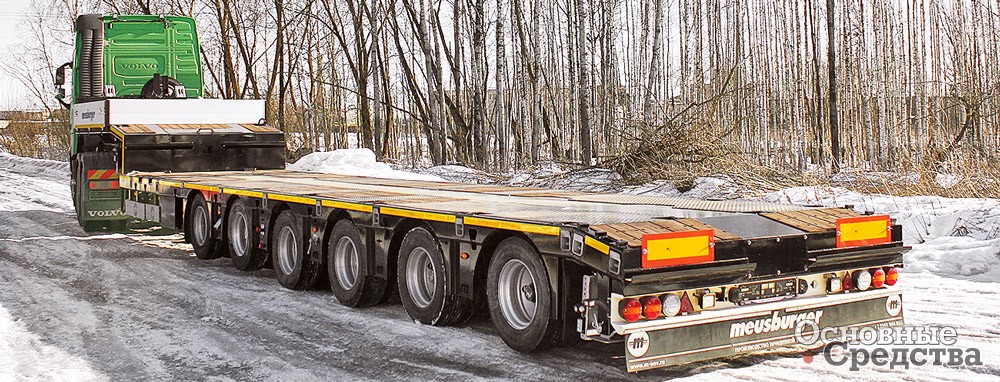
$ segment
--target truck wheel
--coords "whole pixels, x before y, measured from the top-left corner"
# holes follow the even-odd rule
[[[426,325],[443,326],[452,323],[469,304],[463,304],[464,300],[452,294],[448,287],[449,282],[444,255],[435,237],[424,228],[418,227],[408,232],[401,242],[397,265],[397,285],[402,304],[410,317]]]
[[[272,254],[272,264],[279,282],[284,287],[295,290],[300,290],[310,288],[314,285],[320,270],[320,263],[312,260],[305,252],[306,248],[301,225],[297,224],[297,220],[291,211],[286,210],[280,213],[272,231],[272,241],[269,247]]]
[[[75,159],[71,163],[72,172],[71,177],[71,191],[73,196],[74,210],[78,218],[78,222],[83,228],[84,224],[83,211],[82,191],[81,189],[82,185],[86,184],[86,181],[81,179],[81,173],[85,173],[82,168],[82,161]]]
[[[80,215],[80,211],[78,199],[78,194],[77,190],[79,182],[78,175],[78,163],[75,158],[70,161],[71,176],[70,185],[70,190],[75,213],[79,216]]]
[[[194,249],[195,254],[199,259],[208,260],[216,259],[222,256],[219,240],[215,239],[211,237],[212,226],[211,211],[204,197],[201,193],[197,193],[192,199],[190,203],[185,226],[187,235]]]
[[[539,255],[532,245],[517,237],[504,240],[495,250],[488,272],[487,296],[492,320],[504,342],[511,348],[521,352],[529,352],[547,349],[555,345],[555,334],[559,326],[552,315],[552,308],[554,301],[546,269]]]
[[[331,231],[327,249],[327,268],[331,289],[338,300],[342,305],[353,307],[359,307],[375,305],[384,294],[386,282],[368,276],[368,266],[370,262],[365,244],[358,229],[350,220],[344,219],[337,222]]]
[[[228,249],[231,259],[235,267],[240,270],[249,272],[259,270],[264,266],[266,259],[266,254],[251,245],[254,232],[255,223],[251,221],[251,215],[245,199],[236,199],[233,204],[229,207],[229,214],[226,225],[227,229]]]

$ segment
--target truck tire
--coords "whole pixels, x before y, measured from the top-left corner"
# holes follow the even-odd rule
[[[488,271],[487,297],[492,320],[502,339],[510,348],[522,352],[531,352],[547,349],[556,345],[556,336],[559,326],[557,320],[552,315],[552,307],[556,300],[551,289],[548,274],[540,256],[533,246],[521,238],[513,237],[505,240],[499,244],[494,253]]]
[[[203,195],[200,192],[195,194],[190,203],[185,221],[186,234],[194,249],[195,254],[199,259],[206,260],[212,260],[222,257],[221,242],[212,236],[213,225],[211,217],[212,215],[211,210]]]
[[[71,162],[72,173],[71,174],[71,189],[74,205],[74,209],[79,223],[83,228],[85,224],[83,217],[84,212],[83,209],[83,201],[81,200],[82,192],[81,187],[87,182],[81,179],[81,173],[83,173],[82,166],[82,162],[76,159]]]
[[[424,325],[443,326],[453,323],[462,317],[466,317],[468,309],[471,305],[469,301],[456,295],[449,287],[450,278],[446,266],[446,259],[436,238],[424,228],[418,227],[409,231],[402,240],[397,261],[397,285],[402,304],[410,317]]]
[[[314,285],[320,270],[321,264],[306,254],[306,243],[303,237],[302,227],[291,211],[286,210],[280,213],[273,228],[269,248],[271,252],[272,264],[279,282],[285,288],[296,290],[308,289]]]
[[[74,158],[70,162],[71,175],[70,186],[70,190],[75,213],[76,213],[78,217],[81,213],[79,206],[78,186],[80,182],[78,178],[79,174],[78,165],[78,161]]]
[[[236,199],[229,208],[228,216],[226,224],[228,244],[228,252],[235,267],[240,270],[248,272],[259,270],[264,266],[267,258],[266,253],[253,246],[252,236],[255,232],[256,223],[251,221],[252,215],[245,199]]]
[[[350,307],[365,307],[377,304],[385,294],[386,282],[368,274],[368,264],[371,264],[365,242],[356,226],[348,219],[342,219],[335,224],[330,234],[327,249],[327,272],[329,276],[330,288],[341,304]]]

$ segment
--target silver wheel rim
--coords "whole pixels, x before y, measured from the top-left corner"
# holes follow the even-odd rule
[[[206,209],[202,204],[195,207],[193,215],[193,222],[192,226],[194,243],[199,246],[203,245],[206,241],[208,233],[208,218]]]
[[[336,273],[338,282],[342,289],[347,290],[351,290],[357,281],[359,266],[359,257],[357,247],[354,242],[350,237],[344,236],[339,239],[335,248],[335,261]]]
[[[229,231],[229,236],[233,246],[235,257],[243,257],[249,250],[249,222],[246,215],[242,210],[234,211],[233,219]]]
[[[412,250],[407,261],[406,272],[406,282],[408,291],[412,301],[420,308],[425,308],[429,306],[434,296],[437,282],[436,277],[436,268],[428,251],[421,246]]]
[[[507,262],[501,270],[498,282],[498,300],[503,315],[507,323],[516,330],[522,330],[528,327],[532,322],[536,312],[537,304],[536,285],[534,276],[522,261],[515,259]]]
[[[283,227],[278,234],[277,246],[276,251],[280,270],[286,275],[293,273],[295,267],[298,260],[296,255],[298,248],[294,233],[291,227]]]

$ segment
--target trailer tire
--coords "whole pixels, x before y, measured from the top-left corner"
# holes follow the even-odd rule
[[[368,274],[370,261],[365,243],[358,228],[348,219],[342,219],[336,222],[330,233],[327,249],[327,271],[331,290],[341,304],[350,307],[362,307],[376,305],[384,294],[385,282]]]
[[[289,209],[280,213],[275,222],[272,232],[269,248],[272,254],[272,263],[277,279],[282,286],[289,289],[298,290],[308,289],[314,286],[321,268],[321,263],[312,259],[306,252],[306,242],[303,238],[303,227]]]
[[[259,270],[263,267],[267,259],[266,253],[253,246],[252,236],[255,232],[255,223],[251,221],[252,215],[245,199],[236,199],[229,208],[226,226],[228,243],[228,252],[235,268],[247,272]]]
[[[220,240],[211,237],[212,227],[211,210],[207,202],[201,193],[196,193],[192,198],[188,209],[185,221],[185,233],[192,245],[195,253],[198,258],[204,260],[212,260],[222,257],[222,250]]]
[[[487,297],[492,320],[502,339],[510,348],[522,352],[530,352],[544,350],[555,346],[559,326],[557,320],[552,315],[552,308],[555,300],[547,272],[539,254],[531,244],[517,236],[505,240],[499,244],[494,253],[488,271]]]
[[[446,266],[446,259],[436,238],[426,228],[418,227],[409,231],[402,240],[397,261],[397,285],[402,304],[410,317],[424,325],[443,326],[453,323],[469,305],[465,300],[455,295],[448,287],[449,281]]]

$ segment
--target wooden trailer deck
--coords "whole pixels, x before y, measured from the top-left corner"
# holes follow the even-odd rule
[[[478,220],[530,224],[545,232],[558,234],[558,227],[568,224],[589,226],[602,237],[604,232],[611,241],[625,241],[631,246],[640,246],[644,234],[712,229],[719,241],[739,240],[835,231],[837,218],[860,216],[857,212],[842,208],[809,208],[792,205],[740,200],[701,200],[678,197],[587,193],[562,190],[377,178],[279,170],[257,171],[170,173],[133,173],[122,177],[122,187],[133,190],[164,192],[170,187],[201,190],[312,205],[370,211],[377,206],[383,214],[406,216],[417,215],[424,219],[444,221],[463,217],[467,226]]]

